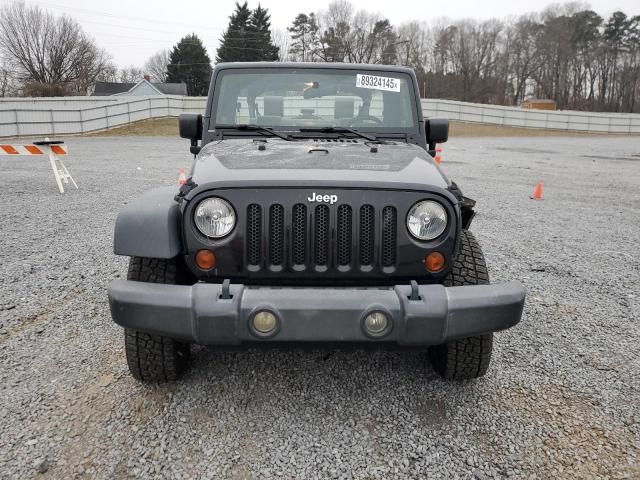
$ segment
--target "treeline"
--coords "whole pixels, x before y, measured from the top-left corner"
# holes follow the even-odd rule
[[[349,1],[339,0],[330,4],[325,11],[298,14],[287,31],[288,35],[274,35],[280,54],[278,59],[289,61],[377,63],[409,65],[416,70],[423,96],[504,105],[518,105],[526,98],[552,99],[563,109],[627,112],[640,112],[640,16],[629,16],[619,10],[606,19],[577,3],[550,6],[542,12],[505,20],[412,22],[393,27],[384,16],[363,10],[357,11]]]
[[[245,61],[341,62],[408,65],[416,70],[422,96],[503,105],[518,105],[526,98],[554,99],[561,109],[640,113],[640,16],[631,16],[618,11],[605,18],[580,3],[553,5],[541,12],[502,20],[415,21],[395,26],[381,14],[357,9],[348,0],[336,0],[323,10],[296,14],[287,30],[272,30],[268,9],[259,6],[251,10],[246,2],[237,3],[216,52],[216,62]],[[201,40],[195,35],[185,35],[171,50],[161,49],[141,67],[116,68],[109,55],[69,16],[55,17],[45,10],[18,1],[0,8],[0,96],[81,95],[90,93],[96,81],[136,82],[147,75],[160,82],[185,82],[189,95],[205,95],[212,67],[210,58]]]

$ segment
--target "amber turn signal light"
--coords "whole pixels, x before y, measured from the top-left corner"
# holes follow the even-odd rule
[[[202,270],[213,270],[216,266],[216,257],[213,251],[204,249],[200,250],[196,253],[195,260],[196,265]]]
[[[426,256],[424,261],[426,269],[431,273],[437,273],[443,270],[445,266],[445,257],[439,252],[431,252]]]

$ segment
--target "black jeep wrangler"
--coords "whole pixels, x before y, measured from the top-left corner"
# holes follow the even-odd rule
[[[115,280],[108,289],[113,320],[125,328],[126,357],[133,377],[146,381],[175,380],[187,365],[191,343],[224,346],[324,345],[428,348],[434,369],[447,379],[468,379],[482,376],[489,366],[494,332],[519,323],[526,293],[519,282],[491,285],[482,252],[470,229],[475,202],[463,196],[456,184],[447,179],[433,159],[437,144],[448,140],[448,120],[424,119],[415,75],[412,69],[388,66],[334,64],[240,63],[217,65],[213,73],[205,115],[183,114],[179,122],[181,136],[190,139],[195,161],[188,181],[180,188],[159,188],[128,204],[116,218],[114,253],[131,257],[127,280]]]

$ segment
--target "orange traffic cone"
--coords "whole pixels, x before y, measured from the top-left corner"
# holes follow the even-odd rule
[[[542,182],[538,182],[535,188],[533,193],[530,197],[531,199],[538,200],[542,200],[543,185]]]
[[[437,147],[436,150],[436,155],[434,158],[435,163],[439,165],[440,165],[442,160],[441,156],[442,152],[442,148],[441,147]]]
[[[184,168],[180,168],[179,172],[178,185],[178,186],[182,186],[187,180]]]

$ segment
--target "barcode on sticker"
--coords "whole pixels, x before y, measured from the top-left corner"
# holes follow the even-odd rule
[[[357,74],[356,79],[356,87],[389,91],[400,92],[400,80],[395,78],[378,76],[363,74]]]

